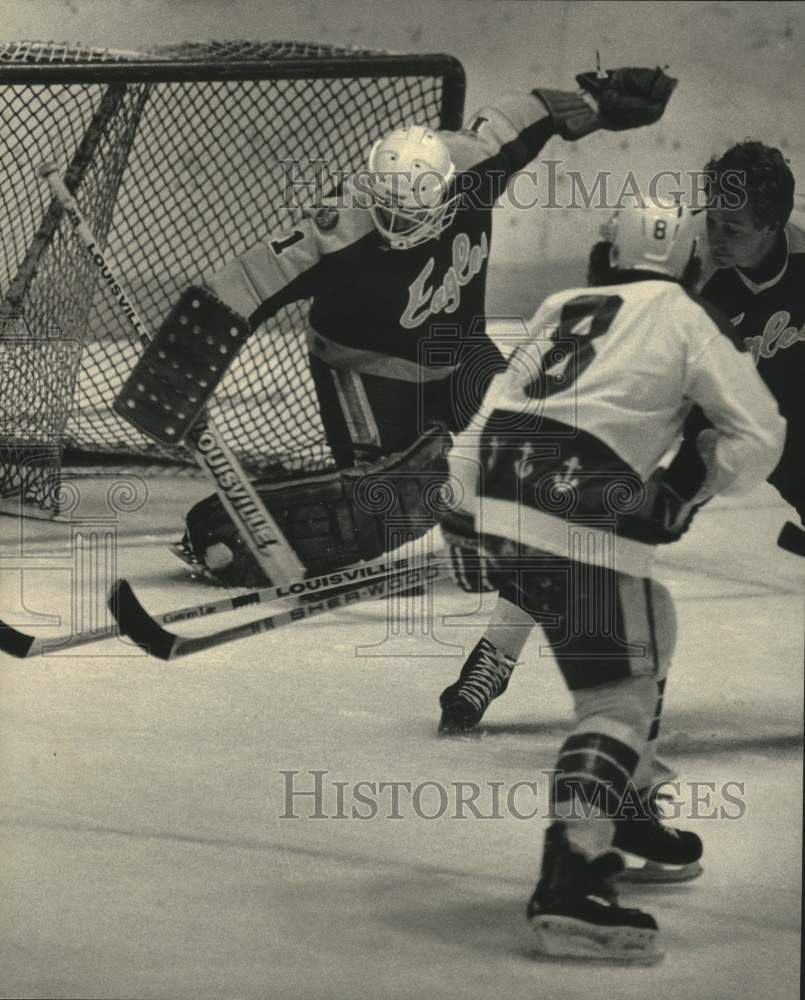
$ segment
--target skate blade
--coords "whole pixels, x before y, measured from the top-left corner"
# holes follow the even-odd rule
[[[179,543],[168,545],[169,550],[183,562],[188,566],[191,571],[191,579],[201,581],[217,587],[223,586],[222,582],[216,578],[206,566],[190,554],[188,549]]]
[[[483,731],[475,729],[465,730],[439,727],[437,731],[437,736],[441,739],[448,739],[452,741],[457,741],[464,740],[466,743],[472,741],[477,742],[483,738]]]
[[[617,878],[620,883],[643,884],[672,884],[692,881],[701,876],[703,869],[701,864],[697,861],[686,865],[674,867],[646,860],[643,865],[627,866]]]
[[[204,567],[202,563],[194,558],[190,553],[188,549],[179,542],[168,545],[169,551],[190,567],[197,570],[202,570]]]
[[[543,957],[585,960],[632,965],[654,965],[662,960],[664,953],[660,947],[657,931],[646,929],[615,927],[598,927],[564,916],[540,915],[532,918],[530,922],[535,937],[537,952]]]

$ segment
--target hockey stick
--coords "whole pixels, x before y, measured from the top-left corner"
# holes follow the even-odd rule
[[[444,574],[448,567],[446,562],[423,562],[421,558],[413,557],[411,567],[400,572],[364,582],[350,589],[343,588],[315,603],[298,598],[294,606],[289,609],[264,618],[200,636],[182,637],[164,628],[146,610],[139,601],[129,583],[124,578],[115,582],[110,595],[109,607],[118,624],[122,635],[126,635],[149,654],[163,660],[171,660],[207,650],[244,638],[275,630],[289,624],[361,602],[380,598],[417,584],[431,581]]]
[[[34,235],[25,256],[0,305],[0,315],[21,316],[24,297],[36,273],[44,254],[51,244],[56,231],[61,213],[56,204],[50,203]],[[127,84],[113,83],[106,89],[85,133],[72,158],[64,177],[75,190],[81,182],[91,162],[98,145],[106,133],[106,128],[124,101],[127,91]],[[140,100],[136,116],[142,113],[143,96]]]
[[[54,652],[85,645],[117,636],[120,632],[115,627],[106,632],[73,634],[47,639],[22,632],[0,619],[0,652],[18,658],[31,658],[49,652]]]
[[[189,439],[193,456],[202,470],[212,480],[225,508],[242,535],[257,563],[269,579],[293,580],[304,576],[304,568],[260,498],[236,457],[212,422],[201,417],[196,421]],[[145,324],[134,308],[133,300],[103,252],[73,196],[58,173],[58,166],[50,161],[39,166],[39,175],[45,179],[55,200],[60,204],[103,279],[143,346],[148,346],[152,339]],[[198,444],[203,435],[207,443],[203,449]]]
[[[391,560],[385,556],[375,560],[307,579],[258,589],[245,594],[163,612],[154,616],[154,621],[162,625],[209,616],[258,604],[269,604],[276,601],[324,592],[369,578],[375,579],[416,567],[418,557],[408,557]],[[122,634],[116,626],[105,632],[72,634],[51,638],[33,636],[20,631],[0,620],[0,651],[17,658],[30,658],[50,652],[58,652],[113,638]],[[428,556],[428,561],[437,558],[436,553]]]

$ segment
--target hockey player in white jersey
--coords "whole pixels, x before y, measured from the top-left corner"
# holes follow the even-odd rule
[[[616,212],[607,232],[611,283],[591,289],[573,289],[550,296],[527,326],[527,336],[491,386],[473,426],[459,435],[450,457],[452,471],[464,487],[464,507],[483,539],[487,573],[501,594],[489,628],[470,655],[459,680],[442,694],[442,728],[468,729],[505,686],[534,623],[540,624],[575,701],[576,726],[560,748],[551,792],[552,822],[546,834],[540,879],[527,908],[540,953],[650,963],[661,956],[656,922],[648,913],[619,906],[611,881],[624,870],[622,850],[659,863],[694,864],[702,851],[695,833],[671,830],[661,824],[649,796],[653,754],[665,681],[676,638],[671,594],[650,576],[655,547],[680,535],[694,507],[716,494],[736,493],[763,480],[780,457],[786,424],[747,355],[739,352],[679,281],[696,262],[696,230],[687,209],[645,205]],[[684,503],[663,484],[660,462],[679,439],[685,416],[698,403],[713,425],[697,439],[708,474],[693,500]]]

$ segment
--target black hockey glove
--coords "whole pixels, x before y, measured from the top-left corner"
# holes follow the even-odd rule
[[[551,114],[557,133],[567,140],[573,141],[599,129],[618,131],[652,124],[660,119],[678,81],[659,68],[622,68],[611,71],[600,77],[593,71],[577,75],[576,79],[584,94],[539,88],[535,92]]]
[[[625,537],[651,545],[669,544],[679,540],[688,530],[696,513],[708,499],[695,503],[680,496],[665,480],[665,470],[659,467],[652,475],[646,484],[646,498],[643,504],[635,513],[622,518],[619,525],[619,532]]]
[[[592,72],[579,74],[576,78],[578,84],[595,98],[598,106],[599,127],[614,131],[636,128],[654,123],[660,119],[677,83],[676,79],[669,76],[658,67],[654,69],[640,68],[623,68],[608,72],[606,79],[600,79]]]
[[[779,534],[777,541],[778,546],[787,551],[793,554],[805,557],[805,526],[800,526],[791,521],[787,521],[784,525]]]
[[[664,473],[664,480],[675,492],[684,497],[692,497],[699,491],[705,482],[708,470],[699,448],[698,439],[702,431],[712,428],[712,424],[698,405],[695,405],[687,416],[683,428],[683,439],[677,452]]]

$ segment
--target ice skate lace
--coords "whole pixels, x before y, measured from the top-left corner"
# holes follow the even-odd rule
[[[516,664],[515,660],[495,648],[488,640],[482,639],[476,653],[476,662],[472,664],[467,677],[462,683],[458,695],[469,702],[479,711],[483,711],[487,706],[501,691],[508,680]]]

